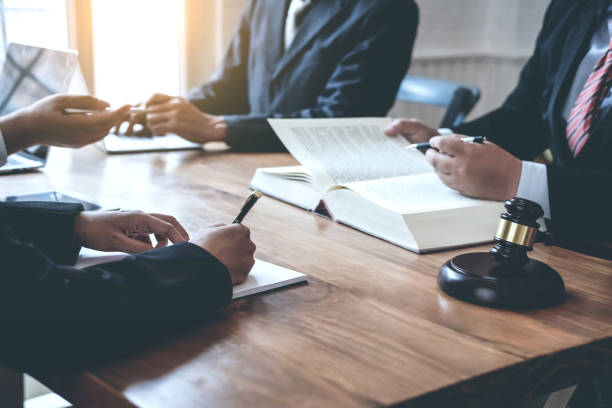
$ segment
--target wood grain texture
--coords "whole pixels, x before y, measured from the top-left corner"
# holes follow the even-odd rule
[[[309,274],[309,283],[233,302],[210,322],[131,357],[70,376],[38,378],[76,405],[125,407],[270,406],[364,406],[394,405],[409,406],[494,406],[540,395],[597,375],[612,365],[612,263],[559,248],[537,244],[531,256],[554,267],[565,279],[568,297],[563,304],[551,309],[518,312],[483,308],[449,298],[436,285],[438,267],[464,249],[419,255],[265,196],[245,219],[258,246],[256,257]],[[0,178],[0,196],[66,188],[125,208],[174,214],[192,234],[204,225],[231,221],[247,196],[250,179],[256,167],[288,165],[296,163],[288,154],[236,154],[214,149],[209,151],[108,156],[92,146],[78,151],[54,150],[44,172]],[[467,250],[487,250],[488,245]]]

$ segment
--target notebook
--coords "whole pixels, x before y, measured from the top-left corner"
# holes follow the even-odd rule
[[[402,137],[387,137],[382,130],[391,122],[390,118],[335,118],[331,119],[270,119],[269,123],[285,146],[302,166],[295,166],[257,169],[251,181],[251,188],[259,190],[265,194],[305,209],[325,215],[336,221],[418,253],[491,241],[494,237],[500,213],[504,212],[503,203],[466,197],[443,185],[420,151],[404,149],[410,143]]]
[[[256,260],[255,264],[246,280],[242,283],[233,287],[233,299],[237,299],[256,294],[269,291],[302,282],[307,282],[307,275],[260,260]],[[127,254],[115,252],[110,253],[97,251],[86,248],[82,248],[76,266],[78,268],[83,268],[102,263],[117,261],[127,256]]]

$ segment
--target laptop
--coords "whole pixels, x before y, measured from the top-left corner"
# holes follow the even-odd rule
[[[193,150],[202,149],[202,145],[188,141],[175,134],[168,134],[165,136],[156,136],[148,137],[119,135],[121,134],[110,133],[101,141],[97,145],[110,154],[133,153],[166,151],[189,150]]]
[[[66,51],[43,48],[23,44],[9,43],[5,59],[0,76],[0,117],[30,105],[45,97],[53,94],[66,92],[78,63],[76,51]],[[34,170],[43,167],[46,163],[49,148],[45,146],[36,146],[9,156],[6,165],[0,168],[0,175]]]

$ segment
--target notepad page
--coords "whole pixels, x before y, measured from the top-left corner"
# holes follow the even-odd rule
[[[391,177],[434,172],[420,152],[404,149],[409,143],[402,137],[388,137],[382,131],[390,122],[391,118],[335,118],[331,119],[270,119],[269,123],[290,153],[312,174],[323,192],[336,185]]]
[[[257,259],[245,282],[233,287],[233,300],[251,295],[268,291],[294,284],[307,281],[307,275]],[[78,268],[84,268],[98,264],[112,262],[120,260],[129,255],[128,254],[117,252],[102,252],[86,248],[82,248],[76,266]]]

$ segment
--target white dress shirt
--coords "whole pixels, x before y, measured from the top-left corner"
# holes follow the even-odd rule
[[[0,130],[0,167],[4,166],[6,164],[7,160],[7,152],[5,143],[4,138]]]
[[[284,42],[284,47],[285,51],[289,48],[295,37],[299,27],[299,23],[301,19],[303,12],[304,14],[311,5],[312,0],[292,0],[289,6],[285,23]]]

